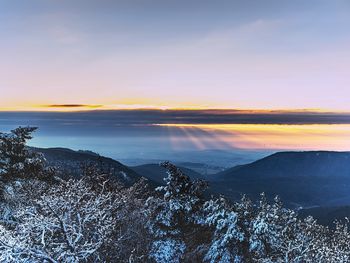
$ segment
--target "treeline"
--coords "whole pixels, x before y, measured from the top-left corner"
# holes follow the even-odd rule
[[[259,203],[254,203],[244,196],[240,202],[231,203],[222,198],[203,198],[207,183],[203,181],[192,181],[175,166],[167,162],[162,164],[168,171],[165,185],[154,190],[147,186],[147,180],[141,180],[130,187],[123,186],[113,175],[104,173],[95,166],[85,167],[80,178],[63,179],[54,167],[47,167],[43,156],[29,149],[26,144],[35,128],[21,126],[10,133],[0,133],[0,254],[0,262],[157,262],[161,263],[184,262],[318,262],[350,262],[350,237],[347,221],[337,222],[334,229],[319,225],[313,218],[299,219],[294,211],[285,208],[277,197],[272,204],[268,202],[263,194]]]

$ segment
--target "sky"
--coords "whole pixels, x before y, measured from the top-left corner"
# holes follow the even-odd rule
[[[0,0],[0,110],[55,110],[141,108],[222,108],[249,109],[318,109],[334,111],[350,111],[349,99],[350,95],[350,2],[346,0],[296,0],[292,1],[276,0],[219,0],[215,1],[203,0],[47,0]]]

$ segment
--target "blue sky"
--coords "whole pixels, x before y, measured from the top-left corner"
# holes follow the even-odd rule
[[[3,109],[31,109],[50,104],[84,104],[103,105],[107,108],[144,107],[246,108],[261,109],[300,109],[311,108],[349,111],[350,79],[348,72],[350,63],[350,1],[198,1],[144,1],[101,1],[33,0],[24,1],[4,0],[0,3],[0,102]]]

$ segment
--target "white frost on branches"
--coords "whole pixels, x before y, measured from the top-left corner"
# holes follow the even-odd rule
[[[32,205],[25,205],[16,210],[13,216],[17,219],[18,223],[13,231],[3,232],[10,238],[2,241],[3,249],[7,247],[15,249],[14,251],[30,251],[27,256],[29,258],[46,259],[51,258],[59,262],[79,262],[90,259],[99,259],[96,252],[107,242],[113,242],[110,238],[116,224],[115,219],[112,214],[118,204],[116,200],[113,199],[111,194],[103,191],[96,193],[82,180],[77,181],[69,181],[57,185],[39,199],[33,200]],[[22,258],[24,252],[12,254],[14,258]],[[21,249],[17,247],[20,244]]]

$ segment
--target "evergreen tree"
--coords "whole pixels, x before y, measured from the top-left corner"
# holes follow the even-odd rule
[[[207,186],[206,183],[200,180],[191,182],[190,178],[174,165],[168,162],[160,164],[167,169],[168,178],[165,178],[166,185],[155,189],[164,194],[158,198],[154,197],[149,198],[147,203],[149,214],[149,220],[148,225],[151,232],[155,239],[152,245],[150,257],[159,262],[179,262],[184,259],[184,254],[190,245],[192,239],[201,238],[201,231],[199,230],[203,221],[202,212],[202,205],[204,202],[203,193]]]
[[[26,142],[32,138],[32,133],[38,128],[34,127],[20,127],[13,130],[9,133],[0,133],[0,175],[3,182],[19,178],[40,176],[39,175],[43,169],[43,159],[41,155],[37,153],[32,151],[26,146]]]

